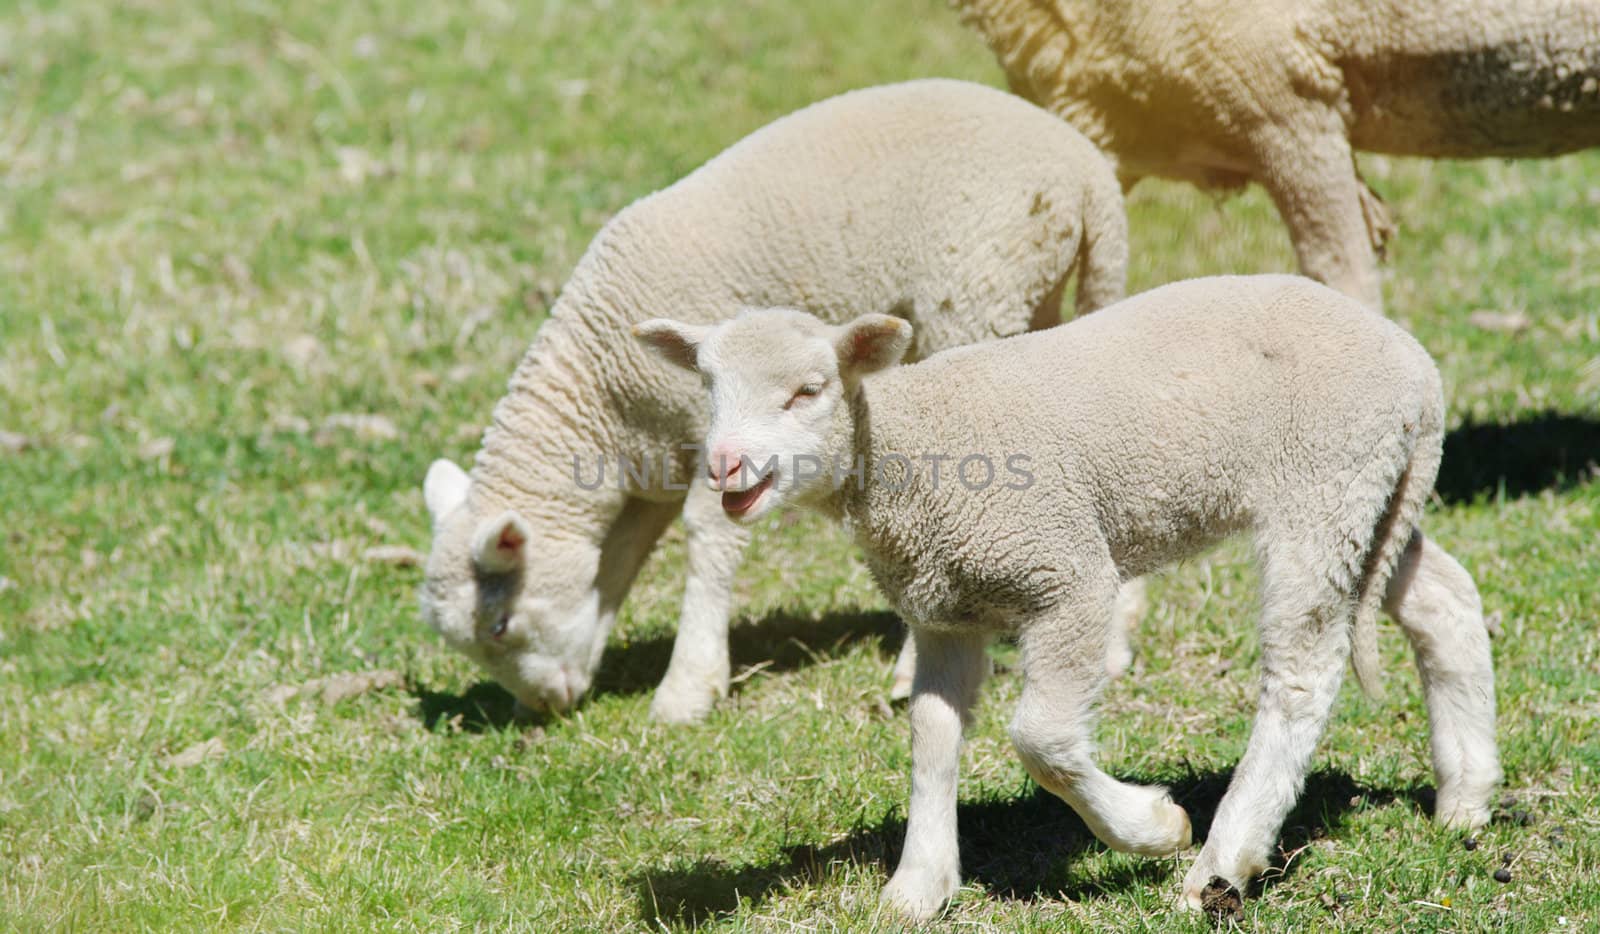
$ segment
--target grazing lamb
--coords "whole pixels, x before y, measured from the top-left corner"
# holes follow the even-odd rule
[[[1075,809],[1096,836],[1116,850],[1148,855],[1172,854],[1190,844],[1188,815],[1159,788],[1124,784],[1093,762],[1091,710],[1106,678],[1101,658],[1120,582],[1189,556],[1232,533],[1251,532],[1262,576],[1260,707],[1250,741],[1182,891],[1191,907],[1215,876],[1242,889],[1266,867],[1272,844],[1299,792],[1350,656],[1364,685],[1376,682],[1376,615],[1380,605],[1399,621],[1415,651],[1429,710],[1439,821],[1452,828],[1481,826],[1499,773],[1494,731],[1493,669],[1479,598],[1470,575],[1416,526],[1440,459],[1444,413],[1439,376],[1427,353],[1403,330],[1350,298],[1297,276],[1195,279],[1159,288],[1058,328],[952,351],[863,380],[898,360],[912,338],[905,322],[875,314],[835,327],[791,309],[753,311],[716,326],[646,321],[635,332],[670,360],[705,374],[711,398],[710,472],[727,514],[746,522],[792,500],[847,521],[883,589],[912,628],[918,654],[911,708],[913,775],[904,854],[884,897],[913,918],[933,914],[957,888],[956,787],[961,733],[985,670],[984,645],[998,633],[1017,635],[1024,686],[1009,732],[1028,773]],[[927,469],[930,452],[944,457],[942,476]]]
[[[1393,228],[1382,202],[1358,176],[1352,150],[1444,158],[1552,156],[1600,145],[1600,3],[1595,0],[1448,0],[1420,3],[1407,0],[1237,0],[1227,3],[1174,0],[952,0],[995,52],[1014,91],[1066,118],[1109,154],[1126,188],[1147,174],[1227,189],[1255,181],[1266,187],[1286,224],[1303,272],[1378,307],[1382,298],[1376,258]]]
[[[749,533],[724,517],[714,493],[689,481],[700,473],[693,446],[703,437],[707,414],[697,383],[629,338],[630,325],[662,313],[701,323],[723,320],[745,305],[791,304],[838,322],[866,309],[903,317],[918,326],[912,356],[1058,323],[1063,286],[1075,268],[1080,312],[1122,297],[1127,251],[1120,188],[1100,153],[1062,121],[1004,91],[951,80],[924,80],[848,93],[801,110],[755,132],[677,183],[626,208],[603,228],[584,255],[495,409],[470,476],[448,460],[433,463],[423,488],[435,529],[421,599],[423,616],[450,644],[476,660],[527,707],[566,709],[589,687],[619,607],[660,533],[682,511],[687,532],[688,578],[674,651],[650,712],[659,719],[682,722],[702,716],[730,685],[727,634],[732,579]]]

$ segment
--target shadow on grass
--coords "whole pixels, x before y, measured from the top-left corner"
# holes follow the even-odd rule
[[[515,701],[509,693],[492,681],[482,681],[460,694],[432,691],[420,685],[412,685],[411,692],[417,701],[416,715],[428,730],[435,731],[445,724],[454,723],[455,727],[464,732],[476,733],[501,729],[516,723],[531,725],[541,723],[543,718],[537,717],[518,719]]]
[[[734,624],[730,629],[730,654],[734,674],[749,666],[762,665],[766,672],[792,671],[842,654],[846,649],[864,641],[876,641],[884,651],[897,651],[905,630],[895,613],[884,611],[835,613],[816,618],[792,611],[779,610],[756,621]],[[664,634],[606,648],[593,690],[613,694],[631,694],[652,691],[666,672],[672,649],[674,634]]]
[[[981,884],[993,897],[1028,902],[1050,898],[1082,901],[1141,886],[1171,885],[1172,864],[1164,860],[1119,861],[1105,872],[1087,876],[1070,868],[1074,858],[1102,846],[1068,805],[1036,786],[1030,795],[1004,800],[962,804],[957,811],[964,878]],[[759,865],[732,866],[714,859],[653,870],[633,877],[641,918],[649,926],[695,927],[736,911],[742,898],[758,904],[786,887],[817,885],[849,866],[875,866],[887,877],[897,863],[905,829],[905,819],[893,815],[872,826],[856,828],[835,843],[788,847],[775,860]],[[1281,857],[1322,836],[1337,832],[1351,810],[1403,801],[1426,817],[1432,793],[1419,788],[1385,789],[1362,786],[1343,772],[1323,769],[1311,775],[1280,836],[1280,852],[1265,888],[1296,872],[1293,860],[1285,866]],[[1197,843],[1202,842],[1231,774],[1227,772],[1193,773],[1167,783],[1173,797],[1189,811]],[[1150,779],[1128,776],[1128,781],[1145,782]]]
[[[730,651],[734,672],[755,664],[770,672],[792,671],[842,654],[847,648],[864,641],[876,641],[886,653],[898,650],[904,631],[897,615],[884,611],[839,613],[817,619],[781,610],[756,621],[730,627]],[[543,725],[559,718],[538,714],[517,716],[514,698],[494,681],[482,681],[460,694],[433,691],[416,684],[410,689],[417,702],[416,715],[430,731],[450,722],[463,732],[477,733],[517,725]],[[673,635],[664,634],[606,648],[592,693],[629,695],[653,690],[664,675],[671,655]]]
[[[1507,424],[1465,423],[1447,434],[1436,491],[1446,503],[1468,503],[1485,496],[1519,496],[1548,489],[1566,489],[1587,481],[1600,463],[1600,419],[1545,410]],[[732,626],[729,645],[735,670],[759,664],[771,672],[791,671],[830,657],[863,640],[878,640],[885,652],[897,650],[903,630],[895,614],[883,611],[833,614],[819,620],[789,611],[778,611],[754,622]],[[485,680],[462,694],[437,693],[414,685],[419,717],[430,730],[450,721],[467,733],[503,728],[515,722],[513,698],[494,683]],[[653,690],[665,672],[671,654],[673,635],[661,634],[622,645],[607,646],[593,691],[611,694],[634,694]]]
[[[1482,496],[1496,497],[1503,491],[1508,498],[1550,489],[1560,490],[1579,485],[1594,476],[1595,465],[1600,464],[1600,418],[1547,411],[1530,414],[1508,424],[1467,422],[1446,434],[1444,456],[1435,489],[1446,503],[1469,503]]]

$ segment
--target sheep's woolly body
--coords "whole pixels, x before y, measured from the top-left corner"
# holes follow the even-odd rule
[[[654,512],[636,533],[624,527],[629,509],[680,503],[697,468],[690,446],[704,435],[706,408],[694,381],[641,348],[628,336],[631,324],[663,314],[694,322],[722,320],[747,305],[787,304],[837,322],[868,310],[895,314],[917,325],[916,355],[1056,323],[1062,286],[1076,269],[1082,311],[1121,297],[1127,251],[1120,188],[1107,162],[1081,135],[1044,111],[1001,91],[958,81],[928,80],[852,92],[794,113],[750,135],[671,187],[635,202],[604,226],[580,262],[498,406],[476,461],[465,506],[437,520],[423,611],[451,642],[488,665],[508,688],[530,703],[544,699],[483,635],[488,613],[473,603],[475,574],[464,542],[501,511],[516,511],[529,529],[527,593],[545,598],[549,624],[532,624],[521,654],[530,655],[542,641],[563,646],[579,694],[598,660],[604,632],[633,575],[631,568],[612,573],[613,552],[646,552],[664,523]],[[729,578],[745,540],[714,504],[699,510],[689,495],[691,579],[682,622],[704,631],[694,646],[681,639],[653,712],[672,720],[698,717],[728,685],[725,635]],[[648,480],[617,490],[618,459],[654,470]],[[597,573],[613,575],[610,591],[599,595],[600,619],[573,608],[593,602]],[[588,491],[573,480],[596,478],[602,456],[608,459],[606,482]],[[664,456],[672,462],[671,477],[659,475]]]
[[[1492,4],[1463,0],[1423,4],[1391,0],[1365,5],[1325,3],[1311,31],[1324,36],[1343,75],[1352,143],[1360,150],[1438,158],[1549,157],[1600,145],[1600,4],[1592,0],[1522,0]]]
[[[870,310],[891,313],[915,323],[917,338],[911,357],[1057,322],[1053,306],[1034,320],[1083,256],[1084,311],[1121,297],[1127,242],[1120,192],[1102,156],[1079,134],[1032,106],[980,85],[934,79],[846,94],[790,115],[751,135],[669,188],[633,203],[605,226],[577,267],[499,408],[485,445],[479,464],[505,459],[523,474],[531,457],[548,462],[547,427],[567,437],[585,456],[595,451],[595,430],[604,431],[615,455],[655,456],[697,436],[704,426],[703,402],[692,382],[627,338],[631,324],[664,314],[688,321],[717,321],[744,307],[790,305],[836,322]],[[570,464],[556,461],[558,480],[570,477]],[[573,407],[584,416],[582,425],[571,426]],[[556,426],[525,421],[555,417]]]
[[[1139,576],[1204,549],[1222,537],[1249,529],[1279,543],[1289,540],[1327,556],[1318,585],[1352,595],[1373,591],[1363,622],[1369,626],[1399,551],[1370,562],[1375,533],[1405,472],[1417,474],[1395,531],[1403,546],[1436,471],[1444,411],[1438,373],[1424,350],[1402,330],[1374,315],[1353,316],[1302,279],[1222,278],[1155,290],[1064,328],[943,354],[869,379],[859,402],[866,462],[889,463],[927,451],[982,454],[998,464],[1016,453],[1030,457],[1031,486],[976,495],[964,483],[843,486],[841,504],[888,593],[909,617],[926,625],[1013,623],[1060,598],[1062,569],[1109,559],[1124,578]]]
[[[1179,179],[1210,187],[1234,187],[1253,180],[1267,187],[1289,227],[1304,271],[1354,296],[1377,303],[1378,283],[1373,252],[1393,230],[1382,204],[1355,175],[1351,149],[1430,157],[1549,156],[1600,145],[1600,4],[1592,0],[1533,0],[1499,3],[1320,0],[1304,3],[1162,0],[954,0],[996,53],[1014,91],[1065,117],[1108,153],[1127,185],[1147,174]]]
[[[1428,698],[1441,822],[1462,828],[1481,825],[1499,772],[1493,734],[1493,673],[1480,602],[1470,576],[1416,528],[1442,449],[1444,403],[1437,369],[1414,338],[1361,303],[1297,276],[1195,279],[1153,290],[1056,329],[953,350],[872,376],[896,323],[866,318],[837,329],[787,310],[755,312],[702,332],[656,322],[647,334],[676,333],[697,347],[697,364],[710,378],[714,418],[708,443],[760,464],[777,454],[774,473],[722,481],[725,507],[755,516],[789,496],[847,520],[881,587],[913,629],[919,654],[912,701],[913,775],[905,854],[885,896],[916,918],[934,913],[959,884],[954,818],[956,749],[982,673],[983,642],[995,632],[1015,632],[1022,649],[1023,689],[1010,732],[1029,774],[1074,807],[1100,839],[1122,851],[1160,856],[1189,845],[1188,817],[1158,789],[1123,784],[1100,771],[1091,758],[1092,708],[1104,677],[1101,662],[1119,582],[1193,555],[1228,534],[1250,533],[1261,570],[1262,694],[1254,733],[1183,891],[1193,906],[1214,875],[1242,888],[1261,870],[1303,780],[1354,643],[1358,675],[1373,680],[1376,612],[1388,608],[1414,645]],[[838,383],[801,409],[773,410],[794,386],[834,377],[820,361],[837,357]],[[830,465],[865,464],[864,481],[837,471],[803,483],[801,457]],[[928,454],[943,455],[944,473],[935,482]]]

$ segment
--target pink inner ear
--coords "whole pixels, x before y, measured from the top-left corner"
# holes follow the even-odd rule
[[[882,335],[876,329],[863,328],[855,331],[851,334],[851,345],[849,359],[855,362],[862,362],[874,355],[877,343]]]
[[[498,551],[508,554],[517,554],[525,543],[525,537],[517,529],[514,523],[507,523],[501,530],[496,546]]]

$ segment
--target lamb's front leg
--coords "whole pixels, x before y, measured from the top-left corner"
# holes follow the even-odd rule
[[[727,695],[730,677],[728,630],[733,578],[751,534],[728,519],[721,508],[720,494],[698,481],[692,485],[683,507],[688,572],[678,629],[668,670],[654,697],[650,710],[653,719],[669,722],[691,722],[704,718],[718,699]]]
[[[1027,771],[1040,785],[1069,804],[1102,842],[1119,851],[1150,856],[1168,856],[1190,845],[1192,831],[1186,811],[1171,800],[1165,788],[1124,783],[1103,772],[1093,760],[1092,709],[1106,681],[1107,630],[1117,603],[1115,577],[1111,575],[1050,614],[1028,623],[1021,639],[1024,686],[1011,726],[1011,738]]]
[[[917,661],[910,704],[912,751],[912,783],[905,842],[900,864],[883,893],[883,900],[909,918],[920,920],[934,916],[960,886],[960,868],[956,813],[960,750],[963,729],[987,668],[984,637],[913,629]]]
[[[1133,659],[1131,639],[1148,607],[1146,578],[1140,577],[1124,582],[1118,592],[1107,637],[1105,667],[1108,677],[1118,678],[1128,669]],[[916,665],[915,641],[908,634],[893,669],[890,700],[901,700],[909,698]]]

